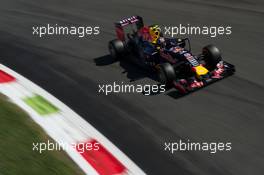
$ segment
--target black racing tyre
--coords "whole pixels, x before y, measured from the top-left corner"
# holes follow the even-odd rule
[[[158,76],[160,83],[167,85],[173,81],[173,79],[174,81],[176,77],[175,72],[173,66],[169,63],[164,63],[160,65],[159,64]]]
[[[212,45],[208,45],[204,47],[202,51],[203,57],[204,55],[204,60],[206,64],[209,68],[214,69],[215,69],[218,62],[222,60],[221,57],[221,53],[220,51],[216,46]]]
[[[108,45],[108,48],[111,56],[115,59],[121,58],[119,57],[125,52],[125,48],[124,43],[120,40],[116,39],[111,41],[110,41]]]

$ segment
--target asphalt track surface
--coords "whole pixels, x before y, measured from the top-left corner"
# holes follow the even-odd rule
[[[163,174],[182,175],[186,174],[231,175],[258,175],[263,174],[264,153],[263,149],[264,117],[264,95],[263,91],[264,81],[264,75],[263,71],[264,61],[262,52],[264,43],[263,36],[264,3],[259,0],[252,1],[246,0],[240,1],[236,0],[208,1],[204,0],[179,2],[170,0],[163,1],[151,0],[142,1],[138,0],[131,1],[117,0],[110,1],[70,0],[8,0],[0,2],[0,62],[10,67],[44,88],[71,107],[106,136],[148,174]],[[198,53],[203,46],[209,43],[215,44],[221,49],[226,60],[236,65],[237,71],[235,75],[184,97],[178,97],[172,90],[167,93],[149,96],[145,96],[141,94],[115,94],[107,96],[98,93],[98,84],[118,82],[131,82],[136,84],[147,83],[153,83],[146,73],[135,66],[126,63],[112,62],[108,55],[107,42],[114,38],[113,22],[123,17],[138,14],[144,17],[147,24],[155,23],[176,26],[180,23],[196,25],[232,25],[232,35],[214,38],[198,35],[190,35],[194,52]],[[65,25],[97,25],[101,27],[101,35],[80,39],[76,37],[57,37],[39,38],[32,35],[32,26],[48,24],[46,23]],[[180,139],[185,140],[189,139],[194,142],[232,142],[232,151],[213,154],[206,152],[177,152],[173,154],[164,151],[164,142],[176,142]]]

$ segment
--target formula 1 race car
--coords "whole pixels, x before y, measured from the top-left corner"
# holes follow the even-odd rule
[[[144,26],[142,17],[138,16],[132,16],[132,17],[124,19],[115,23],[117,39],[110,41],[108,46],[111,56],[116,59],[124,59],[129,55],[133,55],[133,61],[143,67],[149,69],[149,68],[157,72],[158,78],[161,83],[170,86],[174,86],[179,92],[184,94],[199,88],[233,74],[235,71],[235,66],[222,60],[221,54],[218,48],[213,45],[208,45],[203,48],[201,54],[194,56],[191,52],[190,42],[188,38],[164,38],[160,28],[158,25]]]

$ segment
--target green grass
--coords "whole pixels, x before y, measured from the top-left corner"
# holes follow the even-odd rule
[[[47,140],[51,140],[38,125],[33,122],[29,116],[15,105],[11,103],[4,97],[0,94],[0,175],[68,175],[79,175],[83,174],[82,172],[66,154],[65,152],[61,151],[46,151],[41,154],[39,152],[31,150],[33,149],[32,143],[41,142],[47,142]]]

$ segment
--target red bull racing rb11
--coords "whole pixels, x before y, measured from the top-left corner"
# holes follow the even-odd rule
[[[116,21],[115,26],[117,38],[109,42],[109,51],[111,56],[116,59],[125,59],[128,55],[132,55],[133,57],[132,61],[147,69],[156,71],[159,82],[168,86],[174,86],[180,93],[185,94],[200,88],[204,86],[233,74],[235,71],[234,65],[228,63],[222,59],[219,49],[213,45],[208,45],[203,48],[201,54],[197,55],[193,55],[191,52],[190,42],[188,38],[165,38],[162,33],[161,28],[157,25],[144,26],[142,17],[138,16],[133,16],[117,22]]]

